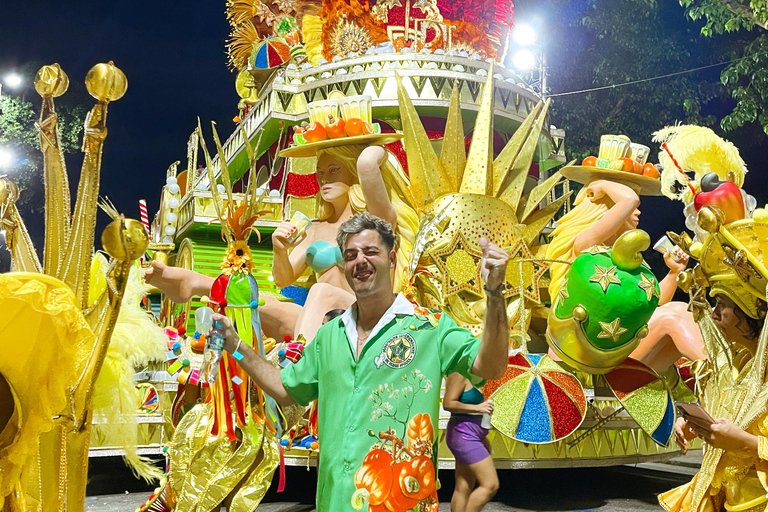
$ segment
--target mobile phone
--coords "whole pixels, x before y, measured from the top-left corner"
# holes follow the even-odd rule
[[[701,428],[708,428],[715,421],[700,404],[694,403],[676,401],[675,405],[678,411],[687,421],[691,421]]]

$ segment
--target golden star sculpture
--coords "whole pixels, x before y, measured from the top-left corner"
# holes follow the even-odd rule
[[[480,266],[482,254],[479,250],[467,242],[461,231],[456,230],[448,246],[443,249],[434,251],[430,254],[440,271],[443,285],[443,297],[448,297],[457,294],[462,291],[467,291],[482,297],[484,292]]]
[[[521,295],[538,305],[542,304],[540,290],[540,281],[551,265],[545,262],[535,260],[535,259],[529,248],[523,239],[519,239],[514,245],[511,250],[507,251],[510,255],[510,259],[507,267],[505,283],[505,288],[507,296],[512,297]]]
[[[646,294],[647,300],[650,302],[653,296],[660,297],[660,294],[656,286],[656,282],[653,278],[649,278],[643,273],[641,273],[641,281],[638,283],[638,287],[642,289]]]
[[[619,318],[616,318],[615,320],[609,323],[603,322],[598,322],[601,328],[601,332],[598,336],[598,338],[609,339],[614,342],[618,342],[621,335],[628,331],[626,328],[621,327]]]
[[[607,268],[595,265],[596,274],[589,278],[589,282],[596,282],[603,288],[604,294],[609,286],[611,283],[621,284],[621,281],[616,274],[616,266],[612,266]]]
[[[610,251],[610,247],[603,245],[595,245],[590,248],[588,252],[592,255],[602,254],[607,253]]]

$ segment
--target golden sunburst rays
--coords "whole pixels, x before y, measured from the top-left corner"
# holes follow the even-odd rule
[[[494,175],[493,152],[493,119],[494,115],[493,100],[494,96],[493,79],[493,64],[491,64],[488,72],[489,78],[484,88],[480,109],[477,117],[467,160],[459,189],[459,193],[472,193],[489,196],[493,194]]]
[[[446,308],[461,325],[474,331],[481,328],[484,309],[484,293],[477,282],[478,238],[484,236],[511,254],[505,292],[509,308],[517,308],[515,328],[524,332],[532,313],[539,315],[545,300],[539,289],[548,285],[544,276],[549,264],[541,259],[542,247],[535,245],[544,229],[569,196],[558,197],[542,208],[541,203],[563,179],[558,171],[536,186],[527,196],[523,196],[523,187],[540,140],[548,109],[548,102],[540,102],[530,113],[495,160],[492,146],[494,107],[493,68],[486,83],[473,133],[473,140],[468,156],[465,152],[464,135],[458,85],[454,83],[440,157],[434,150],[403,82],[406,78],[397,77],[400,111],[404,135],[404,144],[409,164],[411,202],[420,214],[422,222],[414,244],[414,262],[408,273],[417,297],[428,306]],[[416,267],[429,270],[416,275]]]
[[[451,181],[445,171],[434,149],[418,114],[403,84],[400,76],[396,73],[400,115],[404,133],[403,144],[405,148],[408,164],[412,206],[418,211],[424,208],[427,203],[441,196],[457,191],[457,189],[451,186]]]
[[[330,35],[331,51],[334,55],[345,56],[351,53],[362,54],[375,45],[372,37],[368,31],[358,24],[348,20],[344,21],[335,25]]]

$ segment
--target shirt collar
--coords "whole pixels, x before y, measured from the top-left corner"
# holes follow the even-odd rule
[[[402,293],[398,293],[393,303],[379,320],[372,330],[368,337],[368,341],[372,340],[379,331],[398,315],[405,316],[414,314],[415,307]],[[356,327],[357,311],[357,304],[355,303],[341,315],[341,322],[344,324],[350,346],[353,354],[357,355],[357,349],[358,335]]]

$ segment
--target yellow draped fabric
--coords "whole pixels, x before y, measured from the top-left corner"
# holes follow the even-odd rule
[[[0,510],[20,510],[24,507],[20,484],[21,473],[31,456],[37,455],[38,435],[55,427],[53,417],[67,410],[69,397],[79,375],[78,352],[71,347],[83,345],[93,346],[96,340],[81,312],[79,301],[69,287],[57,279],[39,273],[0,273],[0,336],[3,341],[3,355],[0,359],[0,374],[10,388],[14,404],[14,413],[0,434]]]

